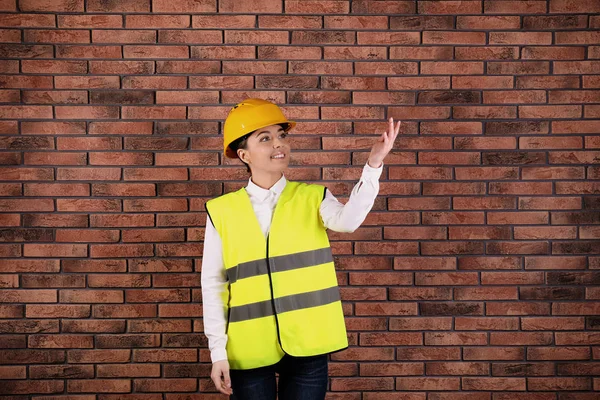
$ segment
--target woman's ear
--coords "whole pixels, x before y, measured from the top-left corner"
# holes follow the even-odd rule
[[[238,156],[241,161],[247,164],[249,164],[249,157],[248,153],[245,149],[241,149],[241,148],[237,150],[237,154]]]

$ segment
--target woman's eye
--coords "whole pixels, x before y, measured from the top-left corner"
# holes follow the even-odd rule
[[[260,141],[262,142],[266,141],[270,139],[268,136],[263,136]]]
[[[280,138],[284,139],[285,138],[289,135],[288,134],[284,132],[285,133],[281,133],[280,136]]]

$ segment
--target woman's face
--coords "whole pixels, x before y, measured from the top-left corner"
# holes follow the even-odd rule
[[[238,154],[241,160],[245,162],[251,166],[253,172],[259,171],[266,172],[282,172],[289,166],[290,152],[291,150],[287,134],[280,125],[271,125],[253,132],[248,138],[246,149],[239,149]]]

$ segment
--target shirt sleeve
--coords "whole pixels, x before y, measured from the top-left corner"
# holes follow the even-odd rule
[[[326,195],[320,206],[320,212],[321,218],[326,228],[339,232],[354,232],[362,223],[371,209],[379,191],[379,181],[383,168],[383,164],[378,168],[369,167],[368,162],[364,167],[360,180],[354,187],[351,193],[348,201],[345,205],[338,201],[330,191],[326,189]]]
[[[227,306],[222,299],[228,298],[229,284],[226,277],[222,253],[222,245],[220,237],[213,225],[209,217],[207,217],[203,253],[201,276],[201,282],[203,305],[203,310],[204,332],[207,338],[212,362],[214,362],[227,359],[226,345],[227,341],[226,326]]]

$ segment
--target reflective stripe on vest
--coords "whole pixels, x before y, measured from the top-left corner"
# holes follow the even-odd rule
[[[222,298],[225,305],[224,313],[228,316],[226,349],[231,369],[249,369],[276,364],[286,353],[295,356],[308,356],[328,353],[346,348],[348,344],[340,295],[329,241],[318,210],[324,197],[324,187],[288,181],[274,210],[268,239],[264,237],[245,188],[206,202],[206,208],[222,242],[225,271],[229,285]]]
[[[278,314],[313,307],[329,304],[340,300],[339,290],[337,286],[326,289],[282,297],[274,299],[274,304]],[[261,302],[241,306],[233,307],[230,310],[229,322],[237,322],[274,315],[273,302],[269,300]]]
[[[318,265],[333,262],[330,248],[325,248],[314,250],[283,256],[273,257],[269,260],[271,273],[279,272]],[[230,285],[242,279],[269,273],[266,259],[253,261],[239,264],[239,265],[226,270],[227,275]]]

